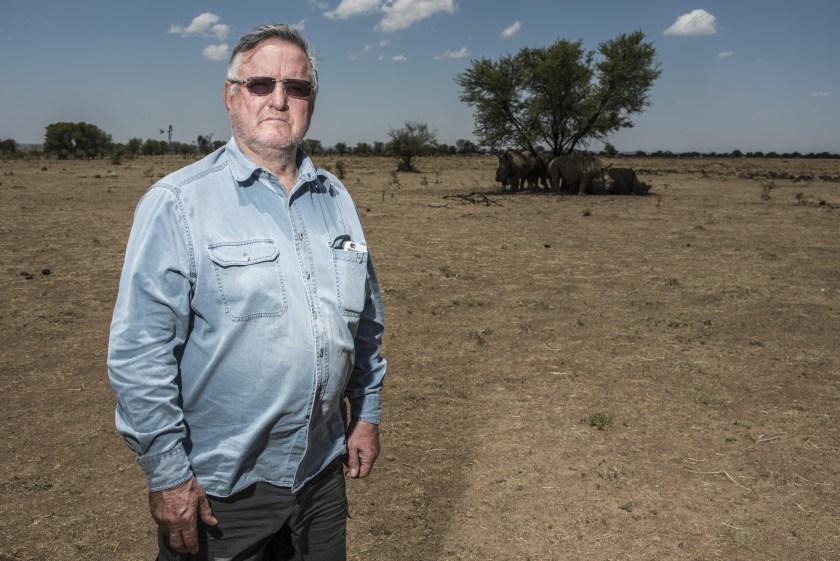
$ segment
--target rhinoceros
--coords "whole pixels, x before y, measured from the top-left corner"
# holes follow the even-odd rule
[[[531,189],[538,189],[538,183],[547,189],[547,163],[552,156],[547,153],[540,153],[541,158],[536,158],[528,151],[519,152],[512,150],[507,150],[499,156],[499,163],[496,173],[496,181],[502,183],[503,190],[509,185],[512,191],[524,189],[526,182]]]
[[[507,150],[498,156],[499,160],[499,164],[496,173],[496,181],[502,183],[503,190],[509,185],[512,191],[517,191],[523,188],[530,175],[533,173],[535,166],[535,160],[526,152],[519,152],[512,150]]]
[[[540,152],[539,157],[535,157],[529,153],[525,152],[531,159],[534,163],[534,167],[528,177],[528,183],[531,189],[538,189],[538,183],[541,184],[543,189],[548,189],[548,185],[547,181],[548,175],[548,165],[553,156],[550,152]]]
[[[611,185],[607,188],[611,194],[627,194],[646,195],[651,187],[649,184],[640,182],[636,175],[634,170],[630,168],[608,168],[606,171],[611,180]]]
[[[586,154],[576,153],[556,157],[549,162],[548,169],[548,175],[551,188],[556,192],[560,191],[562,179],[562,189],[573,191],[573,186],[577,186],[577,192],[582,195],[589,193],[600,193],[605,192],[603,178],[603,166],[599,160],[593,156]]]

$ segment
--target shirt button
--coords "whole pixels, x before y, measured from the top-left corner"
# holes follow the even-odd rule
[[[321,357],[321,359],[324,355],[324,349],[320,349],[319,352],[319,357]]]
[[[297,239],[302,241],[304,237],[304,234],[301,232],[297,234]]]
[[[305,273],[305,277],[308,281],[309,280],[311,275],[309,274],[311,273],[307,272]]]

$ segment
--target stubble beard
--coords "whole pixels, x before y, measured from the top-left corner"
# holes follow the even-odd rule
[[[267,151],[272,152],[283,152],[296,151],[304,139],[310,125],[311,118],[307,117],[299,133],[295,135],[290,135],[278,140],[271,140],[259,137],[257,134],[249,134],[246,130],[239,118],[232,113],[231,116],[231,123],[234,135],[238,139],[246,146],[255,152],[262,153]]]

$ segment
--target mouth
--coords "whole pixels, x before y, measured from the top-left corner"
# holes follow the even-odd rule
[[[269,117],[262,120],[260,124],[268,124],[271,126],[280,124],[289,126],[289,120],[287,119],[275,117]]]

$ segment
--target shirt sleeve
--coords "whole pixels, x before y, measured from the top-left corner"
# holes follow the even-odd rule
[[[191,285],[194,274],[186,219],[177,192],[166,186],[158,185],[150,189],[138,205],[127,247],[119,290],[111,325],[108,354],[109,379],[116,398],[116,427],[130,448],[137,453],[137,461],[146,473],[150,492],[177,486],[193,476],[182,442],[186,432],[180,398],[178,353],[186,338],[189,326]]]
[[[366,300],[355,339],[355,358],[354,367],[347,385],[346,392],[350,405],[351,418],[377,424],[381,421],[381,403],[380,396],[387,367],[387,362],[381,355],[382,339],[384,331],[384,315],[380,289],[372,258],[369,256],[367,277]]]

